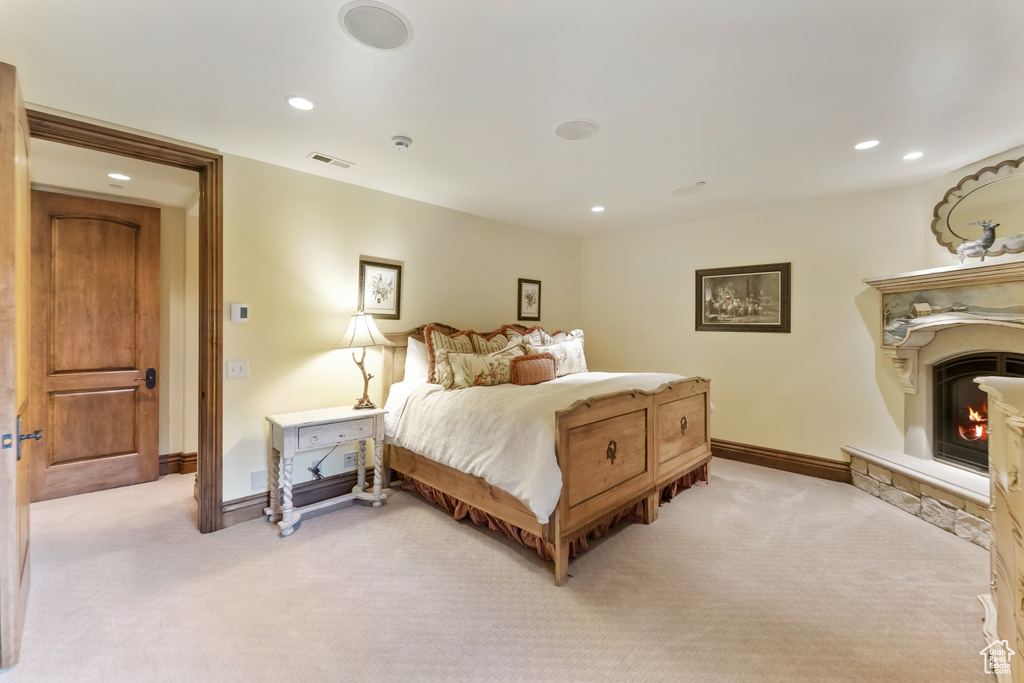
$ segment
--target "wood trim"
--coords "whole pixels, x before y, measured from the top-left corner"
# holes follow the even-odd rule
[[[711,447],[713,456],[757,465],[818,478],[852,484],[852,476],[849,463],[825,459],[820,457],[800,454],[757,446],[726,441],[718,439],[711,439]]]
[[[197,472],[198,476],[198,529],[207,533],[223,528],[223,402],[221,369],[223,362],[223,295],[223,161],[221,154],[33,110],[26,110],[32,137],[196,171],[199,175],[199,395]]]
[[[164,476],[170,474],[184,474],[195,473],[197,470],[197,453],[175,453],[171,454],[161,454],[159,457],[159,476]]]
[[[357,482],[357,472],[353,471],[326,477],[320,480],[307,481],[293,486],[293,505],[298,508],[348,493],[350,493]],[[222,507],[222,518],[226,527],[264,517],[264,509],[269,506],[269,492],[263,492],[225,502]]]

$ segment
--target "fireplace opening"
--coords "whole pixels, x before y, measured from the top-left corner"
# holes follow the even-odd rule
[[[979,376],[1024,377],[1024,355],[1003,353],[977,353],[951,359],[934,367],[934,455],[936,459],[984,473],[988,472],[988,445],[987,396],[973,380]]]

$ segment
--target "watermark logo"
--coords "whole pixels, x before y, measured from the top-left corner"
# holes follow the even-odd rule
[[[1015,652],[1010,649],[1006,640],[998,640],[993,642],[983,649],[980,653],[984,658],[984,671],[987,674],[1004,675],[1010,675],[1011,671],[1010,661]]]

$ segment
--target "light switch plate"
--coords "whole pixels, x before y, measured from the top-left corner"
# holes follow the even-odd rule
[[[251,491],[261,491],[266,489],[268,484],[268,470],[252,471],[251,474]]]
[[[227,366],[227,375],[228,379],[233,379],[246,378],[248,375],[248,367],[247,360],[239,360],[235,361],[228,361]]]

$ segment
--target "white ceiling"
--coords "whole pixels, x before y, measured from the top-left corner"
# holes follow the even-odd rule
[[[360,46],[341,30],[336,17],[345,0],[217,2],[3,0],[0,23],[0,60],[17,65],[24,98],[34,103],[536,229],[580,237],[673,224],[821,196],[923,181],[1024,143],[1024,2],[1016,0],[705,0],[586,1],[392,0],[414,28],[412,43],[389,53]],[[599,124],[598,135],[575,143],[554,137],[556,125],[580,117]],[[313,150],[356,162],[344,170],[305,158]],[[319,105],[311,113],[293,110],[284,99],[299,93]],[[401,154],[390,145],[392,135],[408,135],[414,144]],[[705,181],[697,193],[673,197],[671,190]],[[852,145],[874,137],[882,143],[859,153]],[[903,153],[923,150],[918,161],[903,161]],[[608,208],[602,215],[589,211],[596,203]]]
[[[113,199],[188,209],[199,196],[198,176],[196,172],[37,139],[30,141],[30,176],[33,186],[63,191],[68,190],[103,196]],[[108,177],[108,173],[127,175],[131,180],[119,180]]]

